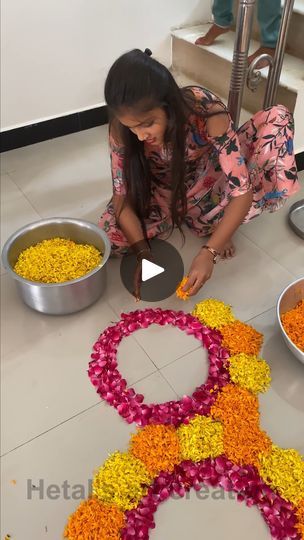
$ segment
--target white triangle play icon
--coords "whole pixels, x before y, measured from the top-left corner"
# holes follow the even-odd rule
[[[146,281],[160,274],[165,271],[165,269],[154,263],[148,260],[144,259],[142,259],[142,281]]]

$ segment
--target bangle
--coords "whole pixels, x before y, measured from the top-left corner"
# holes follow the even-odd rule
[[[207,245],[202,246],[202,248],[208,251],[212,254],[213,258],[213,262],[215,265],[220,255],[215,249]]]

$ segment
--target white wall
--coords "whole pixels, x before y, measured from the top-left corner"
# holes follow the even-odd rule
[[[1,78],[1,129],[9,129],[96,106],[103,103],[103,86],[108,69],[116,58],[123,52],[132,48],[151,48],[155,56],[169,66],[171,62],[170,28],[208,20],[211,13],[211,0],[1,0],[2,12],[1,23],[2,27]]]

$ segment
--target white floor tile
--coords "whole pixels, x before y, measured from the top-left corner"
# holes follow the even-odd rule
[[[145,398],[144,402],[147,404],[158,403],[163,403],[169,401],[178,399],[176,392],[171,387],[167,381],[162,375],[159,371],[154,373],[146,378],[133,385],[133,387],[137,393],[143,394]]]
[[[9,175],[5,174],[1,176],[1,251],[4,244],[11,234],[20,228],[29,223],[40,219],[40,217],[26,198],[11,179]],[[5,273],[5,269],[3,267],[1,261],[1,273]]]
[[[125,451],[128,447],[130,435],[136,431],[135,425],[129,425],[121,419],[116,411],[107,404],[102,403],[88,410],[4,456],[2,460],[2,508],[3,512],[2,529],[2,537],[9,533],[13,539],[31,540],[43,538],[46,533],[45,527],[47,527],[47,539],[56,540],[62,537],[62,532],[68,516],[80,503],[72,497],[77,483],[85,487],[85,498],[88,494],[88,483],[94,471],[107,459],[108,455],[116,450]],[[160,373],[155,373],[136,384],[136,389],[145,395],[146,403],[166,401],[177,397]],[[50,484],[61,486],[65,480],[71,486],[66,492],[67,497],[64,496],[64,489],[60,488],[60,497],[56,500],[51,500],[45,496],[47,488]],[[27,479],[35,486],[40,486],[39,479],[43,481],[43,498],[39,500],[39,491],[29,491],[33,499],[28,498]]]
[[[161,369],[161,372],[180,397],[184,395],[192,395],[195,389],[206,381],[208,374],[209,363],[207,350],[201,347],[189,353]]]
[[[177,539],[176,540],[207,538],[214,540],[232,539],[237,540],[269,540],[270,536],[263,518],[255,507],[249,508],[243,503],[238,502],[222,490],[203,487],[201,491],[196,493],[192,489],[190,494],[181,499],[169,499],[159,506],[155,520],[156,526],[150,535],[151,540]]]
[[[241,232],[248,238],[263,250],[296,277],[300,277],[304,275],[304,240],[297,236],[290,227],[287,221],[289,208],[297,201],[304,198],[304,186],[301,191],[292,198],[288,200],[285,206],[279,211],[273,214],[266,213],[253,221],[241,227]]]
[[[116,450],[127,450],[130,433],[135,431],[134,426],[129,425],[121,419],[114,409],[104,404],[100,404],[5,456],[2,460],[2,521],[1,539],[7,534],[11,535],[12,540],[39,540],[43,539],[60,540],[69,514],[75,510],[80,502],[73,498],[76,491],[73,486],[81,484],[87,498],[89,489],[88,484],[95,470],[107,459],[108,455]],[[55,501],[47,497],[47,488],[53,484],[60,486],[59,498]],[[38,498],[40,492],[28,489],[27,481],[39,487],[39,481],[43,482],[42,499]],[[64,491],[62,486],[65,481],[71,486]]]
[[[9,275],[2,276],[3,286],[2,369],[1,383],[2,387],[2,454],[12,449],[98,402],[99,398],[87,375],[88,364],[93,345],[99,335],[116,317],[112,310],[102,299],[93,306],[79,314],[63,317],[55,317],[38,314],[22,304],[16,294]],[[130,385],[155,371],[155,366],[134,339],[130,336],[123,341],[118,351],[119,369]]]
[[[42,217],[72,217],[86,219],[96,222],[112,192],[109,155],[107,149],[106,126],[102,127],[86,131],[19,149],[13,157],[8,156],[13,170],[11,174],[14,181],[31,202],[33,206]]]
[[[201,344],[198,340],[182,331],[177,328],[169,326],[161,327],[157,325],[151,325],[148,329],[140,330],[134,334],[135,339],[145,350],[153,362],[159,369],[196,348]]]

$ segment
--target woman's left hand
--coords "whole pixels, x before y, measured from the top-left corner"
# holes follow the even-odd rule
[[[201,250],[196,256],[193,261],[190,268],[188,280],[182,290],[185,292],[189,291],[189,296],[194,296],[211,276],[213,271],[214,266],[213,257],[211,253],[207,250]]]

